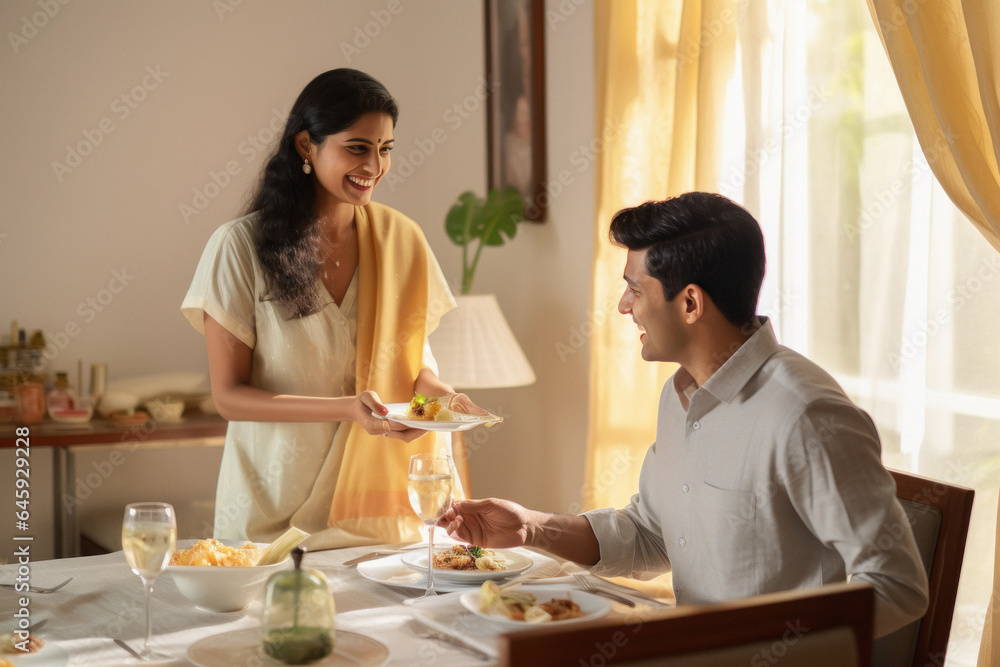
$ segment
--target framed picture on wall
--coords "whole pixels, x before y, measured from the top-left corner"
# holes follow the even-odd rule
[[[545,170],[544,45],[544,0],[485,0],[487,57],[486,62],[489,97],[487,120],[488,126],[488,184],[490,189],[513,187],[524,195],[527,220],[544,221],[548,195],[544,193]]]

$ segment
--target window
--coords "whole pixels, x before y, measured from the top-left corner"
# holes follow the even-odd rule
[[[976,496],[947,664],[975,665],[993,574],[993,554],[1000,469],[1000,389],[995,379],[1000,363],[1000,257],[938,187],[915,136],[885,54],[865,4],[823,0],[742,1],[738,21],[738,65],[728,90],[720,191],[747,206],[763,225],[770,260],[759,312],[773,317],[780,342],[805,354],[832,373],[857,403],[870,412],[881,430],[885,465],[975,488]]]

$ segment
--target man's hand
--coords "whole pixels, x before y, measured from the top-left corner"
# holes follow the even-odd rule
[[[557,556],[586,565],[595,565],[600,559],[600,546],[586,516],[550,514],[528,509],[511,501],[494,498],[480,500],[453,501],[451,507],[438,521],[436,525],[446,528],[449,535],[466,542],[488,548],[504,548],[526,546],[542,549]]]
[[[514,502],[493,498],[480,500],[453,501],[450,509],[438,520],[437,525],[446,528],[449,535],[472,544],[488,548],[501,548],[522,546],[528,543],[533,533],[532,512]]]

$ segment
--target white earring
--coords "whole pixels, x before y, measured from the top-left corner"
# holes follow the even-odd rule
[[[312,166],[311,166],[308,158],[305,158],[302,167],[302,171],[307,175],[312,173]]]

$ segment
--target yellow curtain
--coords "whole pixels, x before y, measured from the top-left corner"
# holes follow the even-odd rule
[[[587,466],[583,501],[585,508],[625,505],[637,488],[638,474],[647,448],[654,440],[660,389],[676,368],[674,364],[651,364],[640,359],[638,333],[631,319],[617,314],[626,252],[608,243],[609,221],[618,209],[695,190],[717,190],[725,90],[732,75],[736,53],[737,0],[598,0],[595,4],[595,69],[597,104],[596,161],[597,218],[591,342],[590,417]]]
[[[1000,153],[1000,5],[995,0],[868,0],[868,4],[895,75],[921,147],[934,174],[953,201],[996,249],[1000,251],[1000,172],[997,167]]]
[[[994,0],[938,0],[918,2],[911,0],[868,0],[869,8],[891,64],[923,152],[935,176],[954,203],[967,216],[995,249],[1000,250],[1000,99],[1000,5]],[[986,618],[979,658],[980,667],[1000,664],[1000,542],[995,553],[995,582]]]
[[[637,329],[631,320],[616,313],[626,252],[608,243],[610,217],[621,208],[694,190],[716,190],[724,91],[733,71],[735,52],[736,0],[599,0],[595,5],[595,43],[597,98],[597,212],[591,372],[591,405],[584,507],[623,506],[635,490],[644,452],[653,441],[660,389],[676,367],[671,364],[652,364],[641,360]]]

